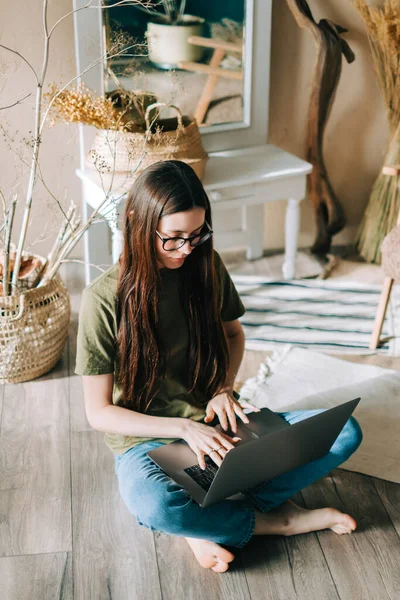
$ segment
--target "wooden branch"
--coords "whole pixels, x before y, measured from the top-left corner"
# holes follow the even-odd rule
[[[342,53],[349,64],[355,60],[355,56],[347,42],[339,36],[348,30],[324,18],[317,24],[313,17],[306,0],[286,0],[289,7],[296,21],[300,27],[306,29],[313,35],[316,45],[317,52],[312,79],[312,89],[309,106],[308,120],[307,159],[313,166],[313,171],[308,177],[308,193],[311,199],[315,212],[317,224],[317,236],[312,248],[313,253],[326,253],[330,250],[332,236],[341,230],[345,224],[345,216],[341,205],[330,183],[323,155],[323,136],[326,124],[330,114],[341,72]]]
[[[23,215],[23,220],[18,241],[15,263],[12,280],[12,293],[16,291],[19,271],[30,218],[33,198],[33,194],[36,183],[38,162],[41,145],[41,133],[40,128],[41,120],[42,102],[43,88],[48,67],[49,57],[49,39],[47,30],[48,0],[43,0],[43,18],[44,34],[43,61],[40,77],[38,80],[36,91],[34,137],[28,186],[26,192],[25,207]]]
[[[57,255],[64,238],[67,229],[76,210],[76,206],[72,202],[66,216],[65,221],[61,225],[59,232],[52,248],[48,256],[47,261],[50,266]]]
[[[6,227],[5,238],[4,254],[3,259],[3,279],[2,292],[4,296],[9,296],[9,272],[10,250],[12,232],[16,206],[18,197],[16,193],[14,196],[10,207],[5,218],[5,223]]]
[[[35,77],[37,85],[39,82],[38,76],[35,70],[29,61],[21,54],[17,51],[9,47],[2,44],[0,44],[0,48],[2,48],[18,56],[26,63],[33,73]]]
[[[28,94],[22,98],[16,101],[10,105],[0,107],[0,110],[5,110],[11,108],[20,104],[29,97],[31,96],[31,93]]]
[[[100,266],[93,263],[87,262],[83,260],[79,259],[63,259],[60,264],[65,263],[71,262],[78,263],[83,265],[87,265],[93,267],[97,269],[102,273],[103,273],[107,270],[106,269],[102,269]],[[107,265],[106,264],[107,268],[111,266],[112,265]]]

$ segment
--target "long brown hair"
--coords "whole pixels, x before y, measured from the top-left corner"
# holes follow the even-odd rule
[[[161,283],[159,270],[156,259],[155,232],[161,217],[199,207],[206,209],[205,220],[212,226],[211,209],[207,195],[199,179],[191,167],[181,161],[170,160],[155,163],[146,168],[137,179],[128,194],[123,218],[124,246],[120,259],[118,282],[118,322],[117,349],[119,366],[118,381],[122,389],[123,404],[128,408],[145,413],[156,394],[165,376],[166,360],[158,325],[158,301]],[[229,354],[220,316],[221,304],[221,291],[214,263],[212,237],[187,256],[184,264],[180,269],[182,277],[180,290],[182,305],[187,314],[189,330],[189,350],[188,355],[190,392],[195,390],[204,396],[204,405],[224,384],[228,370]]]

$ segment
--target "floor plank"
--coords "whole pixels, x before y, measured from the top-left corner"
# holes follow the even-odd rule
[[[4,557],[0,558],[1,597],[6,600],[56,600],[73,600],[72,590],[71,557],[70,553],[63,552],[59,553],[39,554],[22,556]]]
[[[33,381],[5,386],[0,441],[0,556],[62,552],[71,550],[71,514],[69,424],[67,356],[65,350],[62,358],[50,373]]]
[[[339,600],[338,594],[316,534],[311,533],[303,535],[287,537],[271,536],[256,536],[243,550],[243,559],[252,600],[295,600],[299,599],[316,600]],[[298,505],[304,507],[305,503],[301,495],[297,493],[293,499]]]
[[[332,506],[352,515],[358,523],[358,528],[353,534],[340,536],[328,530],[320,532],[317,534],[341,600],[363,600],[370,598],[397,600],[400,595],[400,576],[398,566],[400,562],[400,549],[399,538],[369,477],[341,470],[335,470],[332,477],[327,477],[302,491],[308,508],[316,508],[324,506]]]
[[[218,598],[218,600],[250,600],[250,595],[242,562],[241,551],[238,549],[233,551],[235,558],[229,570],[222,575],[203,568],[198,563],[188,545],[184,539],[176,536],[170,536],[156,531],[155,538],[161,590],[163,600],[174,600],[178,597],[183,597],[187,600],[203,600],[207,598]],[[180,595],[177,597],[177,590],[181,590]]]
[[[137,524],[135,518],[128,512],[120,497],[114,472],[112,455],[104,443],[102,434],[93,431],[72,433],[71,442],[73,522],[74,539],[73,548],[74,559],[73,563],[75,600],[156,600],[161,600],[160,588],[153,535],[151,531]]]
[[[400,485],[376,478],[371,478],[371,479],[390,518],[399,536],[400,536]]]
[[[284,538],[275,536],[258,536],[252,538],[242,551],[244,568],[252,600],[296,600],[297,598],[294,582],[292,576],[291,567]]]

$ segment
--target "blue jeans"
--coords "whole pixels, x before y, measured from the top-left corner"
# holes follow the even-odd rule
[[[264,513],[282,504],[297,492],[324,476],[348,459],[361,443],[362,433],[358,423],[352,416],[342,430],[329,452],[321,458],[272,479],[243,492],[244,498],[232,500],[224,500],[202,509],[189,495],[184,488],[176,483],[167,475],[147,456],[147,452],[164,444],[152,441],[140,444],[120,455],[115,457],[115,471],[117,475],[121,497],[131,513],[135,516],[138,524],[148,528],[183,537],[201,538],[224,545],[241,548],[252,538],[255,525],[255,509]],[[279,413],[288,423],[295,423],[318,413],[320,410],[298,411]]]

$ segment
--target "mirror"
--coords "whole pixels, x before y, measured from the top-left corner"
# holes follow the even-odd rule
[[[104,92],[109,95],[122,86],[125,90],[144,91],[155,95],[158,101],[176,105],[184,115],[193,115],[204,133],[249,126],[251,83],[250,73],[246,74],[246,64],[243,40],[251,37],[251,20],[252,0],[231,0],[227,2],[216,2],[212,0],[148,0],[145,7],[129,3],[112,7],[116,0],[108,0],[109,8],[102,11],[103,21],[103,42],[111,56],[124,47],[123,53],[108,59],[104,65]]]

